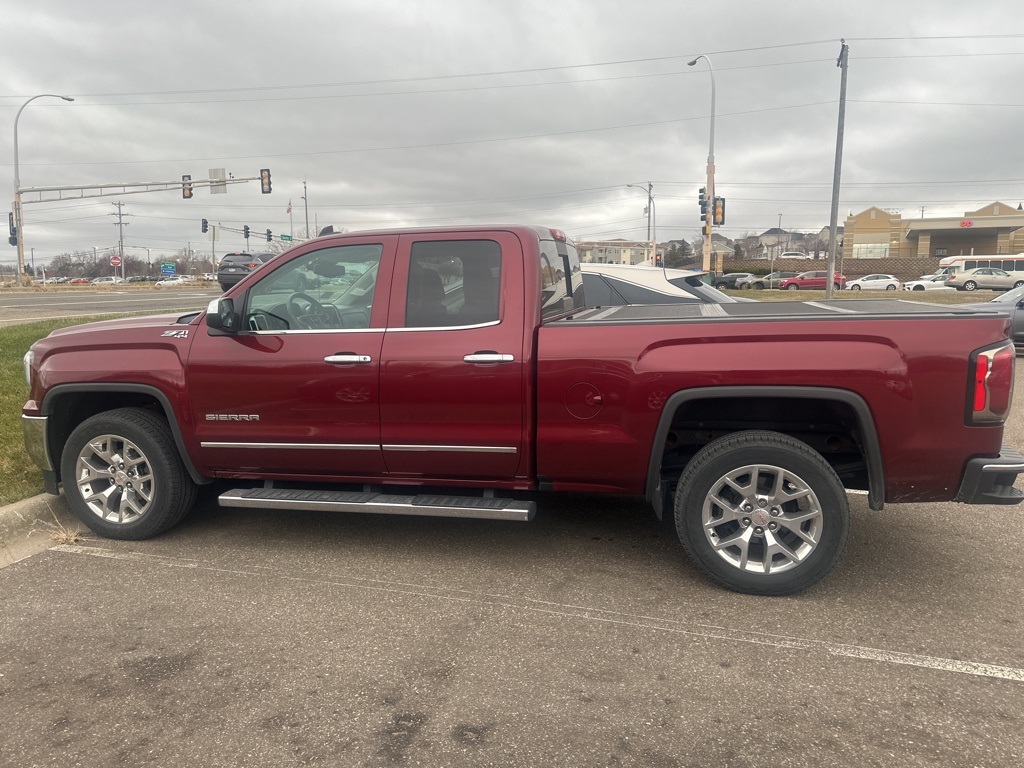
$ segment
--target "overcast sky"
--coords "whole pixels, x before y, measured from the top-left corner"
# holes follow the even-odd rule
[[[683,2],[677,0],[295,0],[291,2],[12,0],[4,5],[0,43],[0,175],[13,190],[15,115],[26,99],[41,93],[68,94],[75,103],[44,97],[27,106],[18,121],[20,175],[23,188],[206,178],[214,167],[243,178],[271,168],[274,192],[262,196],[257,182],[232,185],[224,196],[198,188],[190,201],[176,191],[25,205],[25,243],[40,264],[62,252],[111,248],[117,241],[113,202],[125,202],[128,253],[171,254],[186,245],[209,251],[199,220],[296,235],[306,227],[305,180],[310,228],[330,224],[347,229],[473,223],[530,223],[560,228],[576,239],[647,238],[646,194],[626,184],[654,185],[657,238],[694,238],[698,228],[697,189],[704,184],[711,113],[711,79],[705,60],[690,68],[686,62],[703,52],[711,58],[717,91],[715,149],[717,193],[727,198],[727,237],[775,228],[815,231],[829,224],[840,87],[840,38],[851,46],[839,220],[873,205],[921,216],[957,215],[998,199],[1015,207],[1024,199],[1024,11],[1019,0],[829,1],[824,0]],[[216,252],[243,250],[242,235],[225,233]],[[0,262],[12,263],[17,252],[4,244]],[[266,246],[253,236],[250,251]]]

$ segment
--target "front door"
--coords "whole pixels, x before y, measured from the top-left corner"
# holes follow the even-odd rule
[[[522,464],[525,398],[523,249],[517,237],[510,233],[464,233],[403,236],[399,239],[388,328],[382,349],[381,392],[381,437],[385,463],[391,476],[423,479],[462,478],[508,481],[528,471]]]
[[[200,461],[207,469],[233,475],[255,473],[344,478],[378,477],[386,472],[380,445],[379,375],[390,277],[381,266],[392,264],[397,238],[377,238],[361,241],[348,239],[340,246],[321,245],[279,266],[265,266],[266,274],[235,300],[242,314],[242,328],[237,334],[219,335],[203,326],[189,353],[188,374]]]

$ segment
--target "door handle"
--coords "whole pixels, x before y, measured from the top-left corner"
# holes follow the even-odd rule
[[[351,353],[338,353],[324,357],[324,362],[331,364],[366,364],[372,361],[371,356]]]
[[[471,354],[467,354],[463,358],[465,362],[476,364],[480,363],[489,364],[514,362],[514,355],[506,353],[499,353],[488,351],[482,351]]]

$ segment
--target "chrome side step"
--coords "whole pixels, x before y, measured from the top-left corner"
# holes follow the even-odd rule
[[[471,518],[528,522],[535,516],[536,502],[496,498],[465,497],[441,495],[409,495],[366,492],[316,491],[267,488],[232,489],[219,496],[219,505],[225,507],[261,508],[303,511],[334,511],[381,514]]]

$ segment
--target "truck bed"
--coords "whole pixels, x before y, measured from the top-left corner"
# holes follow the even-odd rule
[[[873,319],[914,317],[927,318],[977,315],[986,317],[1000,313],[999,309],[986,310],[897,299],[860,299],[854,300],[762,302],[711,304],[634,305],[590,308],[557,321],[555,323],[631,323],[705,321],[711,319],[740,320],[834,319],[869,316]]]

